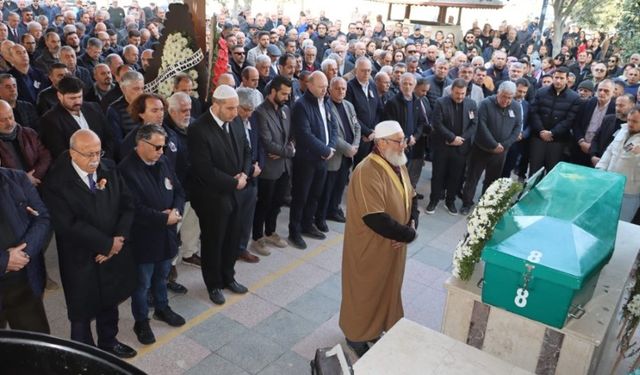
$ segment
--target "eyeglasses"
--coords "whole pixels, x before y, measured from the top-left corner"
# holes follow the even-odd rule
[[[86,153],[81,152],[74,148],[72,148],[70,149],[76,152],[82,156],[89,159],[97,158],[101,158],[104,157],[105,153],[104,149],[98,152]]]
[[[149,142],[145,140],[142,140],[143,142],[148,144],[152,146],[156,152],[161,150],[165,148],[167,146],[165,145],[157,145]]]
[[[245,52],[233,52],[234,55],[245,55]]]
[[[357,30],[363,30],[363,28],[361,27],[356,27]]]
[[[401,140],[397,140],[388,138],[382,138],[386,141],[390,141],[396,143],[401,146],[406,146],[407,144],[407,140],[405,139]]]
[[[594,69],[595,72],[605,72],[605,69]]]

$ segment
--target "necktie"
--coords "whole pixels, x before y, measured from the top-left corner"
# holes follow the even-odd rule
[[[93,193],[96,189],[96,184],[93,178],[93,173],[89,173],[87,177],[88,178],[89,186],[90,189]]]
[[[223,124],[223,128],[228,135],[229,133],[229,126],[228,122],[226,122]]]

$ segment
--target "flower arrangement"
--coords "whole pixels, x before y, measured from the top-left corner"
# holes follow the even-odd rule
[[[164,73],[178,65],[182,65],[185,61],[189,61],[194,55],[198,49],[193,44],[188,37],[179,32],[175,32],[167,36],[162,55],[160,68],[158,73],[158,77],[162,77]],[[172,94],[173,84],[172,76],[159,83],[157,89],[159,94],[167,98]],[[192,96],[198,97],[197,89],[198,85],[197,82],[198,74],[195,68],[195,64],[186,71],[194,81]]]
[[[495,226],[506,211],[511,207],[513,199],[523,189],[523,185],[508,178],[500,178],[492,183],[480,199],[478,203],[468,218],[467,233],[463,239],[459,242],[454,253],[453,262],[453,275],[462,280],[469,280],[473,273],[476,265],[480,259],[481,253],[485,244],[492,235]]]
[[[636,259],[631,275],[632,282],[629,288],[629,294],[626,302],[621,309],[622,317],[621,326],[617,337],[618,343],[617,348],[618,356],[612,368],[611,374],[615,373],[618,366],[623,359],[636,357],[629,369],[629,373],[640,374],[640,356],[637,356],[640,351],[640,347],[638,347],[638,342],[633,341],[635,335],[640,321],[640,283],[638,283],[638,277],[640,277],[640,269],[638,266],[638,259]]]
[[[227,72],[229,60],[229,55],[228,46],[225,39],[222,36],[217,27],[217,17],[214,15],[211,20],[210,25],[211,29],[210,34],[211,35],[209,49],[210,53],[209,60],[209,71],[208,96],[211,98],[217,86],[218,80],[221,75]]]

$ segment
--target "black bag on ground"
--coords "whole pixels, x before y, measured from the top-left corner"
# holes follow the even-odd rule
[[[317,349],[314,360],[310,362],[312,375],[353,375],[353,371],[351,362],[342,349],[342,345],[339,344],[334,347],[330,347]]]

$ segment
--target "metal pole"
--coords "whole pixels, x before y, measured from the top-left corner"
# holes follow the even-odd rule
[[[543,37],[543,29],[545,17],[548,5],[549,0],[543,0],[543,3],[541,13],[539,20],[538,31],[539,29],[539,37],[535,44],[535,51],[539,51]]]

